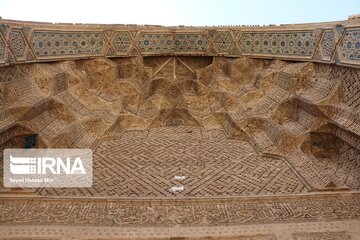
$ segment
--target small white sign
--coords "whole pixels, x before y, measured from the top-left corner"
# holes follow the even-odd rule
[[[183,180],[187,177],[185,176],[175,176],[174,179],[177,180]]]
[[[171,186],[170,191],[174,192],[183,191],[184,190],[184,186],[180,185],[177,185],[172,187]]]

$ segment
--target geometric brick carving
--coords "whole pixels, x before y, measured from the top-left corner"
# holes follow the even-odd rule
[[[324,32],[323,37],[321,44],[321,47],[323,60],[330,61],[332,55],[335,49],[335,38],[334,34],[332,30],[328,30]]]
[[[22,34],[20,30],[13,29],[10,35],[9,45],[12,52],[16,57],[23,57],[25,52],[25,47],[26,47],[24,39]]]
[[[215,38],[215,48],[217,53],[231,53],[231,52],[235,45],[235,43],[230,33],[231,32],[225,31],[227,32],[217,32]]]
[[[356,61],[360,61],[360,28],[354,28],[356,29],[347,30],[345,31],[341,46],[342,50],[342,56],[345,60]]]
[[[139,48],[141,52],[152,52],[165,53],[169,53],[173,52],[175,48],[174,43],[174,38],[172,34],[170,33],[142,33],[140,36],[138,43]]]
[[[0,59],[3,59],[4,57],[5,48],[5,44],[1,37],[1,33],[0,35]]]
[[[360,112],[360,80],[359,82],[360,76],[360,72],[350,68],[340,71],[333,71],[336,73],[340,75],[341,75],[342,85],[341,83],[342,97],[342,101],[354,110],[354,112]]]
[[[310,232],[308,233],[297,233],[293,234],[294,240],[351,240],[351,237],[345,232]]]
[[[208,44],[208,40],[206,35],[204,34],[197,34],[191,33],[181,34],[177,33],[175,36],[175,51],[178,52],[202,52],[206,50]]]
[[[207,49],[208,41],[206,34],[190,33],[178,33],[174,34],[168,33],[141,33],[138,43],[141,52],[146,53],[146,52],[159,53],[189,52],[203,52]]]
[[[0,68],[0,75],[5,80],[2,89],[5,109],[0,118],[3,128],[4,143],[13,138],[5,130],[13,124],[22,124],[33,130],[25,135],[37,134],[37,142],[28,146],[44,143],[49,146],[98,146],[94,156],[101,161],[94,160],[95,183],[89,194],[100,195],[125,196],[130,193],[134,196],[149,197],[170,196],[169,185],[164,186],[172,177],[173,165],[186,169],[193,180],[181,194],[185,196],[235,195],[272,193],[302,193],[312,189],[323,189],[335,182],[337,186],[359,190],[360,179],[356,174],[359,168],[356,148],[358,144],[341,141],[337,144],[335,157],[319,160],[318,156],[326,150],[312,147],[321,137],[324,147],[335,140],[312,134],[320,125],[332,121],[338,121],[339,127],[347,131],[356,131],[358,118],[348,116],[339,110],[351,109],[354,113],[359,111],[359,71],[353,68],[337,67],[323,64],[295,63],[280,61],[268,61],[243,58],[233,60],[204,57],[156,57],[137,58],[101,59],[51,64],[24,65]],[[222,128],[231,137],[244,139],[244,141],[227,140],[223,135],[215,131],[211,134],[205,130],[192,135],[179,132],[173,133],[154,128],[171,126],[174,131],[180,125],[196,127],[208,126],[217,129]],[[140,141],[127,135],[127,131],[135,129],[150,134]],[[196,175],[203,170],[207,171],[208,182],[198,186],[193,182],[201,181]],[[119,178],[127,179],[129,170],[137,179],[130,184],[118,185]],[[305,181],[298,178],[285,166],[284,161],[294,165],[294,169]],[[256,152],[286,156],[288,158],[261,157]],[[19,106],[24,106],[28,114],[14,113]],[[326,103],[318,104],[328,98],[335,110],[326,110],[331,106]],[[119,106],[109,106],[108,101],[120,101]],[[14,141],[12,145],[24,147],[24,143]],[[216,178],[226,172],[233,177]],[[333,165],[329,171],[323,167],[328,163]],[[312,73],[303,79],[303,72]],[[149,77],[147,81],[141,82],[142,77]],[[288,101],[290,97],[302,99]],[[161,187],[154,188],[156,181]],[[152,172],[159,172],[154,178]],[[212,137],[204,139],[204,134]],[[103,139],[114,138],[110,142]],[[167,99],[166,105],[160,102]],[[253,79],[257,82],[254,89]],[[51,99],[54,103],[45,103]],[[134,154],[140,159],[133,159]],[[138,156],[139,151],[145,154]],[[250,87],[244,88],[244,83]],[[296,135],[296,141],[291,135]],[[70,194],[67,189],[64,194]]]
[[[320,198],[311,194],[307,196],[291,196],[273,199],[265,198],[246,199],[242,198],[218,199],[205,199],[198,201],[185,200],[177,202],[172,199],[168,201],[151,199],[138,201],[133,199],[122,201],[118,199],[83,199],[79,198],[47,199],[36,198],[0,199],[0,226],[21,224],[32,225],[38,224],[49,225],[61,224],[67,226],[73,225],[92,226],[106,226],[139,227],[151,225],[155,227],[180,225],[191,226],[212,226],[231,223],[233,227],[242,227],[249,224],[290,223],[315,222],[319,221],[360,220],[360,203],[359,194],[354,194],[324,197]],[[325,240],[335,238],[319,238]],[[317,238],[307,238],[312,240]],[[343,240],[349,238],[339,238]],[[288,240],[290,238],[281,238]]]
[[[86,56],[101,55],[105,46],[103,33],[99,32],[63,32],[55,31],[57,32],[45,31],[35,31],[32,36],[31,47],[32,45],[33,50],[38,57],[60,57],[64,55],[82,56]]]
[[[242,48],[244,53],[250,54],[263,55],[285,55],[301,57],[311,57],[314,51],[315,45],[315,37],[313,31],[307,32],[250,32],[242,34],[241,38],[239,42]]]
[[[129,33],[127,32],[117,32],[112,42],[117,54],[123,54],[127,52],[132,44],[132,41]]]
[[[94,166],[95,174],[93,187],[86,191],[70,189],[57,190],[45,189],[41,195],[78,195],[83,193],[90,196],[145,197],[170,197],[175,195],[169,189],[177,183],[172,180],[175,175],[183,175],[187,177],[182,183],[186,189],[175,196],[192,197],[200,197],[220,195],[224,196],[258,194],[295,193],[302,193],[307,191],[304,185],[288,167],[283,159],[274,159],[258,156],[249,142],[227,140],[222,131],[216,130],[206,132],[207,137],[203,139],[200,128],[190,127],[173,127],[171,128],[159,128],[151,129],[147,136],[144,132],[137,132],[125,134],[118,140],[101,142],[95,152],[95,159]],[[212,159],[218,152],[223,152],[221,157]],[[222,151],[224,145],[227,145],[227,152]],[[133,153],[139,153],[135,159]],[[202,178],[206,172],[206,181]]]

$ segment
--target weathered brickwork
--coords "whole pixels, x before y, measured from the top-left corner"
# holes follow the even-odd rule
[[[40,194],[45,195],[53,195],[72,196],[85,194],[85,196],[157,197],[168,197],[175,196],[192,197],[248,195],[257,194],[302,193],[307,191],[304,185],[288,167],[283,159],[272,159],[258,156],[251,145],[247,142],[227,139],[222,131],[216,130],[202,132],[199,128],[185,127],[173,127],[169,128],[159,128],[153,129],[148,132],[135,132],[123,135],[121,139],[113,141],[108,141],[100,143],[94,155],[95,183],[87,192],[79,189],[44,189]],[[170,189],[177,184],[185,185],[185,190],[174,194]],[[223,152],[222,156],[209,162],[217,153],[222,152],[223,146],[227,146],[227,151]],[[180,182],[174,180],[174,175],[183,175],[187,178]],[[140,153],[135,160],[133,156],[134,152]],[[236,177],[239,172],[244,174]],[[202,138],[205,133],[208,138]],[[202,179],[206,173],[206,180]]]
[[[294,240],[325,240],[323,239],[330,240],[351,240],[351,236],[348,233],[344,232],[313,232],[311,233],[297,233],[293,234]]]
[[[93,185],[86,188],[5,188],[3,183],[4,159],[0,154],[0,240],[130,239],[161,240],[342,240],[360,239],[360,73],[358,55],[359,21],[354,20],[332,23],[254,27],[175,27],[120,25],[55,24],[0,20],[0,65],[0,112],[0,153],[8,148],[89,148],[93,150]]]
[[[0,35],[0,60],[2,60],[4,58],[5,44],[1,37],[1,32]]]
[[[0,225],[11,224],[15,225],[24,224],[43,224],[50,225],[60,224],[64,225],[103,226],[134,226],[139,227],[152,225],[159,226],[172,226],[176,225],[195,226],[213,226],[217,224],[225,225],[228,223],[241,225],[279,223],[315,222],[321,219],[325,221],[348,220],[360,220],[359,208],[360,204],[359,195],[355,195],[351,197],[340,197],[331,196],[327,198],[311,197],[288,198],[278,199],[261,198],[249,200],[233,199],[215,199],[210,202],[205,200],[197,202],[187,200],[175,201],[171,204],[163,200],[134,201],[118,200],[99,201],[86,199],[57,200],[33,199],[15,199],[11,201],[4,199],[0,199]]]

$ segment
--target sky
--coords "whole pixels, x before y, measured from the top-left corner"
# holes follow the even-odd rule
[[[125,0],[44,0],[0,0],[0,16],[4,19],[10,19],[32,21],[78,23],[105,23],[134,24],[152,24],[168,26],[186,25],[191,26],[236,25],[261,25],[318,22],[346,20],[349,15],[360,14],[360,0]]]

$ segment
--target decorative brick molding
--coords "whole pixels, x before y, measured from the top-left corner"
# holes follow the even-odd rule
[[[81,59],[96,57],[126,57],[139,55],[144,56],[170,56],[174,55],[189,56],[223,56],[234,57],[249,56],[259,58],[271,58],[332,63],[341,65],[360,66],[360,23],[353,20],[329,23],[283,25],[258,27],[246,26],[198,27],[175,27],[124,25],[65,24],[58,24],[25,22],[0,19],[0,65],[6,65],[15,63]]]
[[[190,200],[124,200],[118,199],[108,200],[94,198],[90,199],[83,198],[73,199],[55,198],[51,199],[31,198],[4,198],[0,199],[0,225],[32,224],[61,225],[100,226],[172,226],[176,225],[185,226],[208,226],[237,224],[241,225],[258,224],[283,223],[315,222],[319,221],[356,220],[360,219],[360,200],[358,194],[345,195],[319,195],[315,196],[309,195],[293,197],[267,197],[237,198]]]

